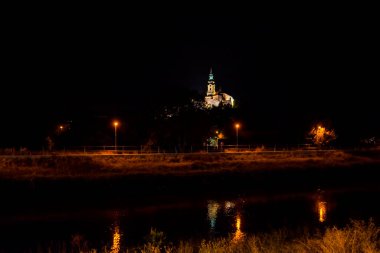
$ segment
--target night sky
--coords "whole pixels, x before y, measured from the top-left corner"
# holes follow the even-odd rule
[[[1,89],[1,146],[40,146],[49,131],[62,122],[69,120],[83,124],[83,133],[87,132],[94,119],[102,119],[96,122],[107,122],[117,117],[129,126],[124,131],[132,133],[155,106],[165,104],[185,90],[194,90],[204,95],[209,71],[212,66],[217,86],[234,97],[238,101],[241,112],[240,119],[246,131],[261,135],[287,135],[296,132],[304,134],[314,121],[325,120],[330,122],[340,136],[360,138],[380,135],[378,96],[376,89],[379,84],[378,70],[379,44],[377,23],[371,9],[341,6],[332,8],[308,7],[302,11],[290,6],[276,9],[245,8],[220,11],[213,9],[201,13],[181,10],[175,11],[142,8],[113,11],[41,11],[31,12],[26,9],[12,12],[5,24],[2,49],[3,75]],[[107,129],[112,133],[112,127],[107,125]]]

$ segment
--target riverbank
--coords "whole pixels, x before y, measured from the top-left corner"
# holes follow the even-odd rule
[[[41,156],[0,156],[0,179],[14,180],[57,179],[106,179],[140,175],[160,176],[164,175],[177,176],[214,175],[230,172],[243,173],[241,172],[276,171],[291,169],[330,168],[346,168],[361,165],[380,165],[380,151],[362,152],[327,151],[302,151],[268,152],[224,153],[200,153],[166,154],[119,155],[101,154],[92,155],[59,153]]]
[[[134,205],[144,202],[160,203],[178,198],[237,197],[243,194],[256,194],[273,195],[286,193],[293,194],[300,192],[314,192],[319,188],[332,190],[355,189],[362,191],[379,191],[378,180],[380,173],[380,162],[378,151],[365,152],[321,151],[295,151],[291,152],[215,153],[169,154],[134,155],[79,155],[73,154],[41,156],[10,156],[0,157],[0,197],[4,203],[22,208],[45,206],[48,200],[49,206],[80,205],[90,206],[95,204],[112,206],[124,201]]]
[[[303,242],[296,247],[317,245],[322,246],[329,237],[321,235],[290,237],[287,233],[277,241],[268,241],[267,238],[276,238],[276,232],[261,237],[256,232],[270,232],[269,228],[283,226],[292,231],[298,226],[320,228],[315,207],[319,200],[327,204],[327,222],[322,226],[333,225],[345,226],[349,219],[367,219],[372,216],[378,226],[378,208],[375,200],[380,190],[378,183],[380,166],[378,152],[313,151],[309,152],[278,152],[138,155],[83,155],[73,154],[41,156],[12,156],[0,157],[0,197],[2,205],[0,212],[0,222],[5,229],[3,236],[5,242],[15,239],[29,241],[31,234],[36,234],[30,245],[37,245],[34,240],[41,240],[45,246],[53,238],[60,238],[72,246],[81,238],[88,241],[88,245],[110,238],[114,240],[110,234],[125,236],[122,249],[140,252],[162,252],[164,246],[171,247],[172,252],[206,252],[227,249],[231,252],[243,252],[251,246],[263,247],[260,252],[265,252],[264,248],[270,247],[277,253],[275,246],[283,245],[292,250],[296,240]],[[168,241],[163,241],[159,250],[140,243],[151,227],[157,228],[166,233]],[[225,231],[234,233],[240,224],[244,239],[232,244],[232,238],[225,238]],[[217,220],[216,227],[209,227],[214,216]],[[87,241],[78,241],[77,247],[84,247]],[[110,246],[103,251],[110,251],[112,244],[104,242],[100,244]],[[198,240],[203,238],[208,241],[202,244]],[[345,233],[344,228],[334,234]],[[213,239],[213,231],[220,234]],[[141,248],[127,248],[141,244]],[[184,240],[182,245],[177,245],[178,240]],[[94,231],[98,231],[97,236],[92,237]],[[99,251],[100,246],[93,246]]]

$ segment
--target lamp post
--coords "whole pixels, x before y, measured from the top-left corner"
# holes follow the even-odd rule
[[[64,127],[62,126],[64,125],[59,125],[59,135],[61,135],[63,134]],[[63,149],[65,152],[64,138],[61,136],[60,139],[61,137],[62,147],[63,145]]]
[[[240,127],[240,125],[238,122],[236,125],[235,123],[236,133],[236,141],[237,151],[238,149],[238,131]]]
[[[217,147],[219,151],[219,149],[222,150],[223,148],[223,144],[222,142],[219,146],[219,140],[224,138],[223,133],[218,131],[215,133],[217,133],[217,137],[216,135],[217,141]]]
[[[219,149],[219,131],[217,131],[219,130],[215,131],[216,137],[215,136],[216,140],[216,146],[218,151]]]
[[[117,126],[120,124],[116,121],[115,120],[113,124],[115,128],[115,135],[114,139],[115,147],[114,147],[116,151],[117,149]]]

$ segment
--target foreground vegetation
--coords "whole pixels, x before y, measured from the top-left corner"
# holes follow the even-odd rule
[[[183,253],[220,253],[224,252],[231,253],[247,253],[245,252],[259,253],[332,253],[360,252],[371,253],[380,252],[380,229],[371,219],[369,222],[361,221],[353,221],[345,227],[341,228],[333,227],[327,228],[324,232],[318,231],[312,234],[308,232],[303,232],[294,236],[294,233],[284,230],[278,230],[271,233],[246,236],[239,239],[233,236],[209,241],[203,240],[199,243],[189,242],[181,242],[177,245],[166,242],[163,233],[152,230],[147,242],[142,246],[120,250],[120,245],[103,248],[100,252],[127,252],[155,253],[159,253],[163,252],[168,253],[174,252]],[[88,248],[86,242],[78,242],[74,245],[75,250],[82,252],[98,252],[97,250]]]

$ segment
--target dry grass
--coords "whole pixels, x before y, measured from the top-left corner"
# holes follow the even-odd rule
[[[126,251],[129,252],[175,252],[224,253],[244,253],[248,252],[257,253],[337,253],[357,252],[370,253],[380,252],[380,228],[376,226],[373,221],[366,222],[362,221],[352,221],[352,223],[341,229],[335,227],[329,228],[322,234],[318,233],[314,235],[304,234],[294,238],[289,233],[284,230],[277,231],[267,234],[249,236],[237,242],[232,238],[224,238],[216,240],[208,241],[203,240],[200,245],[196,245],[186,242],[182,242],[176,247],[170,246],[146,244],[142,248]]]
[[[278,170],[290,168],[295,169],[303,169],[313,167],[321,168],[342,167],[360,164],[380,164],[378,159],[360,156],[356,156],[340,151],[310,152],[294,151],[292,152],[262,152],[240,153],[223,153],[209,154],[205,153],[191,154],[168,154],[134,155],[97,155],[93,156],[85,155],[71,155],[0,157],[0,178],[26,179],[33,178],[69,178],[76,177],[97,178],[139,174],[160,175],[179,175],[210,174],[235,171],[244,172],[263,170]]]
[[[245,237],[238,241],[231,237],[217,239],[209,241],[203,240],[198,243],[183,241],[176,245],[166,241],[164,233],[156,230],[151,230],[150,234],[146,239],[146,243],[142,246],[115,251],[111,246],[104,246],[101,250],[97,250],[90,247],[87,241],[80,236],[73,236],[71,244],[59,244],[55,243],[43,248],[39,247],[36,252],[112,252],[145,253],[246,253],[380,253],[380,229],[371,219],[367,222],[363,221],[353,221],[343,228],[331,227],[326,229],[325,232],[317,232],[313,234],[306,232],[295,234],[284,229],[275,231],[271,233],[252,235]]]
[[[366,252],[370,253],[375,252],[380,252],[380,228],[375,225],[372,221],[366,223],[362,221],[353,221],[350,225],[342,229],[339,229],[335,227],[327,229],[324,235],[319,238],[307,238],[295,245],[299,248],[299,252]]]
[[[243,237],[241,240],[237,241],[232,237],[223,238],[209,241],[203,240],[199,243],[185,242],[181,242],[176,246],[171,243],[164,242],[165,237],[162,232],[156,231],[151,232],[150,236],[145,244],[139,247],[127,249],[121,252],[160,253],[263,253],[358,253],[376,253],[380,252],[380,228],[371,220],[367,222],[361,221],[353,221],[344,228],[328,227],[324,233],[318,232],[312,235],[307,232],[296,235],[285,230],[279,230],[271,233],[254,235]],[[97,252],[96,250],[83,247],[85,244],[77,246],[83,250],[80,252]],[[99,252],[113,252],[106,247]]]

